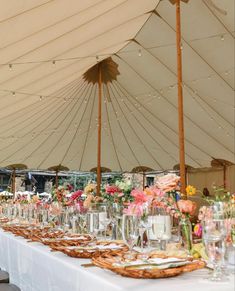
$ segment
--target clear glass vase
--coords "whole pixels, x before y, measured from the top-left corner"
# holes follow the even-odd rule
[[[179,235],[181,243],[181,246],[187,250],[189,252],[191,251],[192,247],[192,226],[190,221],[189,218],[185,217],[186,218],[181,218],[179,224]]]

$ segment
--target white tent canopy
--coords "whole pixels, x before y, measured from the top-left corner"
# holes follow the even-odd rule
[[[104,87],[102,110],[102,166],[118,171],[129,170],[140,164],[155,169],[169,169],[179,162],[177,107],[177,79],[175,33],[175,7],[167,0],[88,0],[84,1],[72,0],[18,0],[6,1],[0,0],[1,7],[0,16],[0,99],[1,103],[0,120],[0,167],[18,163],[26,164],[28,168],[45,169],[53,165],[65,165],[71,170],[87,171],[96,166],[97,146],[97,85],[87,84],[81,75],[98,62],[110,56],[117,63],[120,74],[116,80]],[[209,166],[212,157],[223,159],[235,162],[234,143],[234,0],[190,0],[186,3],[182,2],[182,33],[186,164],[195,167]]]

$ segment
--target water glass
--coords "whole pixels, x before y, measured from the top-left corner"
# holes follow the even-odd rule
[[[129,248],[129,249],[132,254],[133,248],[136,244],[139,236],[139,219],[137,215],[133,215],[125,214],[123,216],[122,232],[122,236],[125,243]]]
[[[149,223],[151,226],[148,237],[151,242],[155,245],[157,244],[161,249],[165,249],[166,245],[166,241],[168,241],[171,237],[171,221],[170,216],[166,213],[164,209],[155,207],[150,210],[150,214],[148,217]]]
[[[222,271],[222,266],[224,259],[224,241],[226,233],[224,221],[223,219],[215,219],[211,218],[213,219],[208,219],[203,222],[203,240],[205,247],[207,255],[208,255],[209,261],[213,266],[213,271],[209,277],[207,278],[211,281],[225,281],[228,279],[224,275]]]

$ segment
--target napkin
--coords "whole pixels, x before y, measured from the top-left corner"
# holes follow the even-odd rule
[[[189,263],[187,260],[172,257],[170,258],[156,258],[144,260],[138,260],[126,262],[118,263],[114,263],[113,266],[117,267],[121,267],[131,269],[155,269],[153,268],[161,269],[165,269],[177,267],[185,265]]]

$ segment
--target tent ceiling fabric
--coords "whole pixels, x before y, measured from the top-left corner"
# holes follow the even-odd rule
[[[88,83],[83,80],[83,74],[98,62],[111,56],[120,74],[114,82],[103,85],[102,122],[102,165],[114,171],[125,170],[129,171],[139,165],[144,165],[153,169],[170,169],[179,162],[178,150],[177,92],[175,30],[175,7],[169,0],[89,0],[85,1],[71,0],[67,1],[59,0],[13,0],[9,2],[0,0],[1,5],[0,18],[0,98],[1,102],[0,121],[0,167],[12,164],[26,164],[28,168],[46,169],[52,165],[66,165],[69,169],[87,171],[96,166],[97,150],[97,117],[98,91],[97,84]],[[234,0],[200,0],[181,2],[182,12],[182,34],[186,163],[194,167],[209,166],[213,156],[235,163],[234,145]]]

